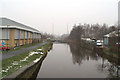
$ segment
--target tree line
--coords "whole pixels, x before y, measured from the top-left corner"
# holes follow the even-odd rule
[[[72,29],[68,38],[71,40],[80,41],[82,37],[83,38],[100,39],[103,39],[103,36],[113,31],[117,30],[117,26],[113,25],[115,26],[109,26],[106,24],[101,25],[99,24],[85,24],[81,25],[83,24],[76,25],[76,23],[73,27],[73,29]]]
[[[49,39],[54,39],[56,37],[54,35],[47,33],[41,33],[41,38],[44,39],[51,38]]]

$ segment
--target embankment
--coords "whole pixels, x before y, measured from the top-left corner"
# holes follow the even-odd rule
[[[44,48],[44,53],[40,59],[40,60],[35,63],[36,62],[31,62],[30,64],[25,66],[21,68],[15,72],[2,79],[3,80],[8,80],[6,79],[12,80],[21,79],[19,80],[23,79],[28,80],[30,79],[35,80],[39,71],[43,61],[44,61],[44,60],[47,55],[49,50],[50,51],[52,48],[52,43],[50,43],[49,46],[44,46],[47,48]]]

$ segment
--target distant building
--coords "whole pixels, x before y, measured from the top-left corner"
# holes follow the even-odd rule
[[[114,46],[120,42],[118,41],[120,37],[119,35],[118,37],[118,31],[114,31],[110,33],[105,35],[104,36],[103,41],[104,39],[104,46]],[[119,31],[120,33],[120,30]]]
[[[81,38],[81,40],[86,41],[88,43],[93,43],[93,45],[96,41],[94,39],[88,38]]]
[[[29,44],[35,43],[36,42],[40,42],[41,38],[41,36],[40,32],[36,29],[33,28],[17,22],[9,19],[7,18],[0,18],[0,41],[0,45],[3,45],[1,43],[4,43],[5,46],[9,46],[11,48],[18,46]]]
[[[64,40],[69,37],[69,34],[65,34],[61,35],[61,40]]]

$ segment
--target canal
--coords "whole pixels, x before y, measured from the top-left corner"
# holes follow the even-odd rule
[[[102,52],[98,54],[98,53],[91,49],[89,49],[81,48],[79,45],[75,44],[62,44],[54,43],[53,46],[52,50],[49,52],[47,56],[43,62],[41,67],[38,73],[37,78],[107,78],[120,77],[120,72],[119,68],[120,66],[118,65],[114,62],[109,61],[107,58],[103,57],[102,58],[103,54]]]

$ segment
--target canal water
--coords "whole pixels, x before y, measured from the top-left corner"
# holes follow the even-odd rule
[[[62,44],[54,43],[53,46],[52,50],[49,52],[47,56],[43,62],[41,67],[37,76],[37,78],[107,78],[118,77],[120,76],[119,65],[118,65],[114,62],[110,62],[107,58],[103,57],[102,58],[103,54],[102,52],[98,54],[98,53],[93,50],[89,49],[82,48],[78,45],[72,44],[70,45],[66,44]]]

